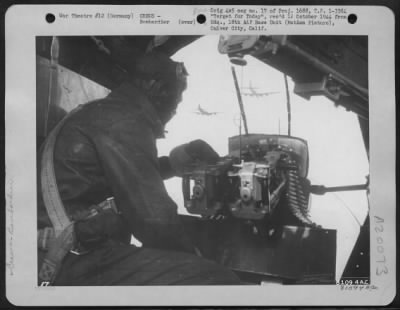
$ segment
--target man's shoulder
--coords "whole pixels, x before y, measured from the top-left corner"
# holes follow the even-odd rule
[[[144,134],[146,130],[158,132],[162,126],[160,126],[158,119],[154,112],[146,101],[141,101],[140,98],[133,99],[109,96],[102,99],[95,100],[82,105],[77,113],[74,113],[66,125],[70,129],[64,128],[64,130],[73,130],[92,138],[102,136],[110,136],[119,135],[123,132],[136,133]]]
[[[121,114],[128,112],[135,112],[140,109],[141,104],[136,102],[131,102],[118,98],[108,97],[103,98],[95,100],[87,103],[83,105],[88,111],[93,110],[110,112],[114,111]]]
[[[91,125],[94,123],[97,123],[102,120],[107,121],[118,121],[124,119],[132,118],[136,118],[140,110],[139,107],[133,104],[130,104],[121,100],[111,99],[106,97],[106,98],[101,99],[89,102],[81,106],[81,110],[78,112],[74,118],[75,120]]]

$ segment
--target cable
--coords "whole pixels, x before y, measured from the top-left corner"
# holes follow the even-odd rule
[[[244,126],[245,134],[248,135],[248,130],[246,117],[243,104],[241,95],[240,90],[238,84],[235,68],[232,66],[231,65],[231,69],[234,81],[236,91],[238,99],[238,101]]]
[[[287,102],[287,106],[288,122],[288,136],[291,136],[291,107],[290,96],[288,86],[287,76],[285,73],[284,75],[285,89]]]
[[[343,199],[339,198],[341,197],[339,196],[334,192],[331,193],[334,195],[341,203],[342,201],[342,204],[352,216],[355,221],[356,221],[360,228],[362,227],[362,225],[355,215],[351,210],[349,206],[345,203]]]

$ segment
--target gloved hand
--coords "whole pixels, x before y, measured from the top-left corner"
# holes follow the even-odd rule
[[[181,145],[176,147],[170,152],[169,157],[169,161],[172,168],[175,172],[175,176],[183,176],[184,168],[189,165],[197,162],[201,162],[209,164],[215,164],[219,159],[219,155],[209,144],[202,140],[198,139],[186,144]]]

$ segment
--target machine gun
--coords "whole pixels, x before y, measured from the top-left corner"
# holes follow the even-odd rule
[[[232,137],[229,141],[229,154],[214,165],[200,165],[188,168],[183,177],[183,193],[185,205],[188,212],[206,217],[214,217],[218,215],[229,216],[255,223],[263,221],[267,224],[273,219],[278,207],[279,203],[283,197],[291,213],[298,221],[298,225],[313,226],[312,221],[308,218],[309,195],[306,191],[306,187],[302,185],[302,180],[306,178],[308,167],[308,147],[304,140],[292,137],[278,135],[248,134],[250,135]]]
[[[190,225],[200,241],[200,248],[207,258],[212,259],[234,270],[253,283],[277,278],[283,281],[309,282],[310,277],[318,282],[333,282],[335,273],[336,251],[336,231],[324,229],[314,224],[309,215],[309,192],[306,180],[308,169],[308,145],[303,139],[281,135],[249,134],[230,137],[229,142],[229,154],[213,165],[200,164],[188,167],[183,176],[183,188],[184,204],[188,212],[198,217],[192,217]]]

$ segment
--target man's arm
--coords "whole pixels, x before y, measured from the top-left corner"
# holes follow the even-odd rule
[[[158,158],[158,161],[161,178],[164,180],[171,178],[177,175],[176,174],[171,165],[170,160],[168,156],[162,156]]]
[[[215,164],[220,158],[218,154],[209,144],[202,140],[199,139],[183,144],[176,147],[170,152],[170,156],[159,157],[158,160],[160,168],[161,177],[165,180],[174,176],[182,176],[185,168],[189,165],[197,162],[201,162],[209,164]]]
[[[183,250],[192,252],[194,248],[184,230],[177,213],[177,206],[168,195],[159,171],[157,155],[153,133],[143,120],[124,120],[114,124],[95,137],[95,141],[100,160],[116,201],[117,206],[129,224],[132,232],[145,246],[178,250]]]

